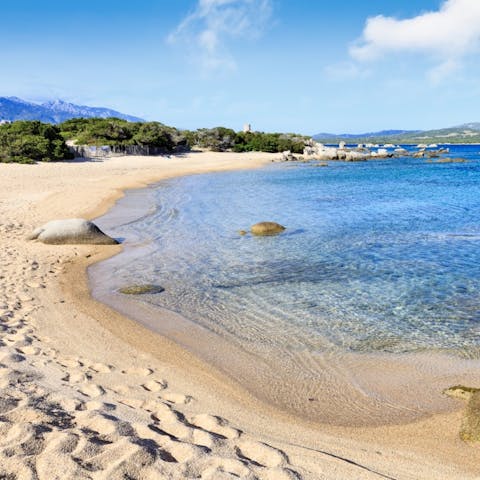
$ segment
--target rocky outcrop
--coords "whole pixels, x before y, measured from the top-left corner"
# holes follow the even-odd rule
[[[282,152],[282,160],[285,161],[297,161],[300,159],[293,155],[292,152],[290,150]]]
[[[363,152],[355,151],[349,151],[345,153],[345,161],[352,162],[361,161],[365,161],[371,156],[369,153],[367,154]]]
[[[427,150],[427,145],[418,145],[419,150],[414,151],[392,144],[386,144],[382,147],[372,144],[359,144],[355,147],[347,147],[343,141],[338,147],[326,146],[324,144],[311,140],[305,145],[303,160],[316,160],[323,161],[336,160],[353,162],[356,161],[365,161],[371,159],[380,159],[405,157],[422,158],[426,157],[431,158],[437,158],[444,154],[449,153],[449,148],[442,148],[434,150]],[[446,159],[444,163],[449,163]]]
[[[389,152],[386,148],[380,148],[375,151],[371,152],[371,156],[374,158],[386,158],[393,157],[393,152]]]
[[[82,244],[111,245],[118,244],[118,241],[110,237],[103,232],[92,222],[82,219],[65,219],[51,221],[36,229],[32,234],[27,237],[28,240],[36,240],[48,244]]]

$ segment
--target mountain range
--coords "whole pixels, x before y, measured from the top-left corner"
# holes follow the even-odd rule
[[[40,104],[26,101],[16,97],[0,97],[0,120],[12,121],[19,120],[37,120],[48,123],[60,123],[68,119],[81,117],[86,118],[98,117],[103,118],[114,117],[136,122],[143,121],[143,119],[129,115],[107,108],[78,105],[60,100],[54,100]]]
[[[374,132],[357,134],[340,134],[320,133],[312,136],[316,141],[324,143],[338,143],[342,141],[349,143],[383,143],[406,144],[431,143],[480,143],[480,122],[472,122],[453,127],[433,130],[383,130],[378,132]]]

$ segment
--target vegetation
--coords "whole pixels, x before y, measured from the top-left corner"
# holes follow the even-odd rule
[[[72,140],[79,145],[91,145],[117,147],[137,146],[152,147],[167,153],[188,148],[186,136],[175,128],[166,126],[158,122],[131,122],[116,118],[77,118],[63,122],[59,127],[65,139]]]
[[[13,123],[0,125],[0,162],[34,163],[36,161],[57,161],[74,157],[69,150],[57,126],[42,123],[38,121],[18,121]]]
[[[293,134],[268,133],[258,132],[242,132],[237,134],[235,144],[232,150],[239,152],[254,151],[273,152],[271,153],[288,151],[299,154],[303,153],[306,141],[310,138]]]
[[[193,132],[189,132],[189,138],[191,147],[196,147],[205,148],[214,151],[224,151],[232,149],[235,144],[236,134],[234,130],[222,127],[217,127],[210,129],[203,128]]]
[[[306,137],[293,134],[267,133],[259,132],[241,132],[237,133],[233,130],[222,127],[217,127],[210,129],[200,129],[194,132],[188,132],[187,137],[191,146],[196,146],[209,149],[215,151],[223,151],[232,150],[238,152],[258,151],[275,153],[289,150],[293,153],[303,153],[305,142],[310,137]]]
[[[220,127],[209,129],[199,129],[195,131],[181,131],[158,122],[131,122],[117,118],[74,118],[55,126],[35,121],[18,121],[0,126],[0,162],[15,162],[32,163],[36,161],[52,161],[68,159],[74,157],[65,142],[72,141],[75,145],[100,146],[108,146],[117,152],[130,153],[145,152],[149,154],[170,153],[183,151],[197,147],[220,152],[224,151],[247,152],[251,151],[280,152],[289,150],[293,153],[302,153],[308,137],[291,134],[252,132],[236,132],[231,129]]]

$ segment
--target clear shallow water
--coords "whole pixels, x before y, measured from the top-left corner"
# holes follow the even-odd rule
[[[430,164],[421,159],[401,159],[351,163],[331,162],[329,168],[319,168],[311,164],[282,164],[259,170],[193,176],[166,181],[150,191],[147,200],[156,206],[153,212],[131,223],[114,226],[113,234],[127,239],[127,253],[122,262],[114,261],[109,268],[114,279],[112,288],[141,282],[158,283],[166,289],[162,294],[142,296],[142,300],[174,311],[216,333],[246,350],[261,356],[271,351],[314,353],[333,351],[374,352],[408,352],[438,350],[473,358],[480,355],[480,146],[452,147],[452,155],[470,159],[466,164]],[[288,227],[285,233],[275,237],[240,236],[237,231],[261,220],[274,220]]]

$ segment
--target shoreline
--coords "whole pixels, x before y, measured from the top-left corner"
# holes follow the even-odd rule
[[[191,355],[161,337],[146,335],[143,328],[92,299],[86,282],[88,265],[118,253],[122,247],[63,246],[57,247],[27,243],[22,239],[27,229],[71,211],[64,203],[83,199],[83,210],[74,210],[74,214],[94,218],[108,210],[127,189],[144,187],[162,179],[184,174],[191,168],[196,173],[233,168],[251,168],[265,164],[271,157],[256,158],[255,165],[244,161],[256,155],[248,154],[238,160],[239,154],[191,154],[199,160],[215,157],[225,163],[212,166],[196,165],[192,168],[177,164],[187,159],[174,159],[176,171],[160,171],[155,158],[143,159],[147,166],[132,165],[133,158],[108,160],[98,165],[94,162],[62,164],[59,169],[70,176],[78,165],[85,175],[68,185],[59,187],[51,176],[55,170],[53,165],[33,171],[37,166],[8,166],[12,174],[5,181],[14,180],[0,197],[7,206],[6,217],[13,218],[20,212],[27,218],[26,224],[14,226],[15,236],[11,242],[16,253],[5,268],[19,261],[35,256],[51,262],[47,267],[56,273],[52,279],[40,268],[43,278],[40,289],[32,280],[26,291],[38,303],[27,315],[40,344],[57,350],[51,358],[75,356],[76,360],[56,361],[62,368],[61,362],[68,364],[64,369],[81,371],[86,362],[77,355],[83,351],[106,362],[113,360],[119,365],[126,362],[141,370],[159,360],[150,354],[157,351],[161,365],[154,368],[169,377],[169,384],[176,384],[180,392],[192,392],[195,401],[172,403],[182,414],[190,409],[210,412],[228,419],[242,429],[241,438],[251,436],[263,442],[267,439],[287,453],[264,449],[262,460],[251,460],[263,466],[262,475],[278,475],[270,478],[293,478],[289,471],[297,472],[300,478],[355,478],[379,478],[379,471],[384,478],[410,478],[414,472],[418,478],[431,478],[432,472],[446,478],[473,478],[479,450],[461,443],[457,436],[462,404],[452,414],[439,415],[407,425],[359,429],[313,425],[268,409],[259,408],[258,401],[243,395],[225,378],[220,379]],[[103,378],[111,366],[91,368],[99,359],[87,368],[93,372],[97,368],[103,394],[91,397],[101,399],[112,391],[110,402],[115,402],[115,395],[127,395]],[[225,425],[216,424],[211,415],[202,428],[203,432],[222,430],[226,436]],[[50,370],[52,362],[44,364],[34,357],[30,368]],[[91,183],[94,166],[103,169],[104,176]],[[236,449],[241,448],[247,458],[252,444],[240,447],[234,443],[232,430],[228,432]],[[29,178],[33,187],[35,181],[41,191],[29,190],[25,176]],[[57,382],[53,374],[42,388],[47,389]],[[12,197],[19,191],[27,196],[18,202]],[[105,189],[105,184],[113,171],[116,176]],[[181,378],[180,373],[187,371],[193,378]],[[38,202],[42,203],[43,210],[33,210]],[[212,462],[212,455],[206,454],[206,462]],[[35,351],[12,343],[27,352]],[[425,460],[430,453],[436,461]],[[448,430],[439,433],[439,424]],[[42,339],[49,331],[52,339]],[[83,196],[79,184],[86,187]],[[171,355],[174,350],[177,357],[174,362]],[[257,451],[264,448],[255,443]],[[27,358],[34,353],[23,353]],[[173,472],[168,478],[177,478]],[[137,415],[136,411],[124,415]]]
[[[441,392],[455,384],[480,385],[480,361],[437,351],[396,353],[332,351],[298,357],[297,362],[310,368],[308,376],[300,369],[287,365],[281,366],[281,358],[275,350],[264,356],[258,356],[184,316],[168,309],[142,302],[141,298],[119,296],[111,290],[122,286],[111,279],[113,265],[133,261],[146,245],[132,241],[103,266],[95,262],[88,267],[96,266],[88,275],[91,293],[95,300],[141,325],[149,331],[166,338],[182,349],[186,350],[223,378],[228,378],[237,388],[246,392],[264,405],[269,405],[291,418],[324,426],[353,427],[371,427],[407,424],[432,416],[456,411],[459,407]],[[149,204],[154,198],[152,191],[161,188],[161,181],[143,189],[127,192],[126,201],[113,207],[97,220],[110,227],[134,222],[150,214]],[[336,399],[336,405],[331,404],[332,398]],[[311,375],[316,367],[314,381]],[[264,357],[272,358],[268,363]]]

